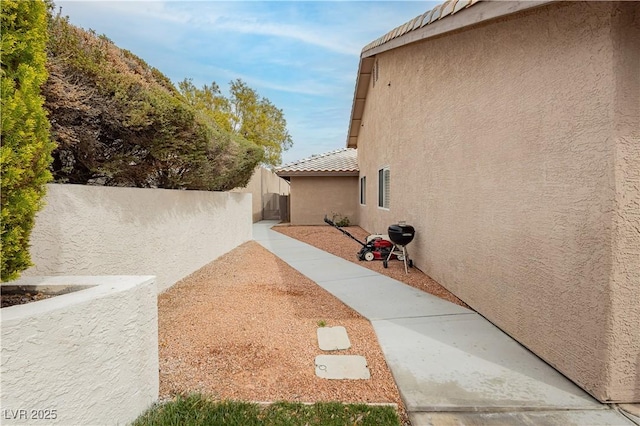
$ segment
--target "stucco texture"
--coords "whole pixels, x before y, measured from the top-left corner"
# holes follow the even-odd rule
[[[34,277],[11,283],[18,285],[45,285],[49,286],[96,285],[91,288],[24,305],[2,308],[2,355],[1,380],[2,424],[11,425],[37,424],[86,425],[105,425],[128,424],[157,400],[159,391],[158,330],[157,298],[154,277],[113,276],[109,277]]]
[[[639,112],[640,86],[639,35],[640,7],[639,3],[568,2],[542,7],[378,54],[377,72],[371,80],[358,140],[359,176],[367,176],[367,205],[360,208],[360,226],[368,230],[380,230],[403,219],[416,228],[416,237],[409,247],[416,266],[603,402],[640,402],[640,197]],[[388,165],[391,173],[390,210],[377,208],[377,172]]]
[[[330,218],[335,214],[348,218],[351,224],[358,224],[358,176],[291,176],[290,208],[290,224],[295,225],[325,225],[324,220],[325,215]]]
[[[263,212],[265,205],[273,198],[273,194],[284,195],[289,195],[290,187],[289,182],[279,177],[272,171],[263,167],[258,167],[245,188],[235,188],[232,192],[251,193],[252,197],[252,219],[254,223],[264,219]]]
[[[38,213],[31,237],[31,256],[35,266],[24,272],[22,276],[47,275],[156,275],[159,292],[213,260],[252,238],[251,194],[108,187],[50,184],[47,189],[46,206]]]

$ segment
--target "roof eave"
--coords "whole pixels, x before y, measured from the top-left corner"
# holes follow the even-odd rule
[[[331,177],[354,176],[359,176],[359,171],[277,171],[276,173],[279,177],[283,178],[290,177],[303,177]]]
[[[350,121],[350,127],[348,132],[347,145],[348,148],[357,148],[357,139],[359,132],[362,117],[364,110],[364,106],[367,94],[375,58],[365,58],[361,56],[354,93]]]
[[[362,119],[370,82],[372,68],[375,61],[375,55],[410,44],[422,41],[451,32],[530,9],[536,8],[559,1],[557,0],[532,0],[530,1],[511,1],[507,2],[493,1],[472,2],[473,6],[459,11],[452,17],[446,17],[423,26],[414,30],[410,30],[403,35],[381,43],[373,42],[366,46],[361,54],[355,88],[346,146],[350,148],[357,148],[359,131],[362,124]]]

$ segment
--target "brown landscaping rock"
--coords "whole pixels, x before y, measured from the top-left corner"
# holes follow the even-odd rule
[[[197,391],[222,399],[253,401],[339,401],[351,403],[396,403],[402,406],[398,391],[387,366],[371,324],[365,319],[320,287],[293,269],[255,242],[248,242],[204,267],[159,296],[160,393],[162,398]],[[345,326],[351,342],[351,348],[339,353],[347,355],[361,355],[366,357],[371,376],[370,380],[326,380],[316,376],[314,360],[319,353],[316,331],[321,320],[328,326]]]

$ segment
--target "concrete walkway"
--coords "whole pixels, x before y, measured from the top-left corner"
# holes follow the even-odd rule
[[[476,313],[426,293],[400,282],[281,234],[270,229],[278,221],[263,221],[253,225],[254,240],[371,321],[409,414],[413,426],[428,425],[528,424],[535,425],[634,425],[625,416],[598,402],[558,372]]]

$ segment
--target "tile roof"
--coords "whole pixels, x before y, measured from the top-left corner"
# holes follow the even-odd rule
[[[296,175],[301,176],[334,175],[358,175],[359,171],[357,161],[357,150],[352,148],[344,148],[317,155],[284,165],[276,168],[276,174],[281,177],[294,176]]]
[[[448,0],[443,3],[403,24],[399,26],[365,46],[361,52],[365,52],[388,42],[409,32],[417,30],[444,18],[448,16],[456,13],[463,9],[470,7],[482,0]]]

